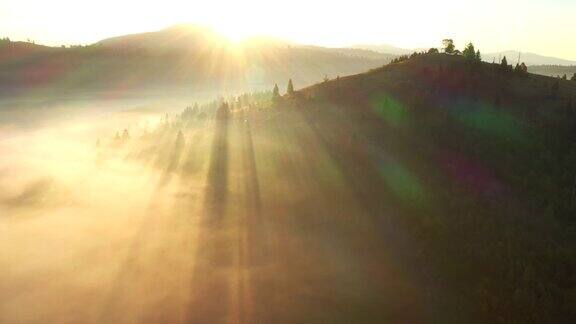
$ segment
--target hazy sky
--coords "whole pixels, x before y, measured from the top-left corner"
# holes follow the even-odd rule
[[[62,44],[91,43],[107,37],[137,32],[158,30],[177,23],[197,23],[206,24],[235,39],[257,34],[271,35],[298,42],[334,46],[342,46],[360,43],[386,43],[409,48],[438,46],[442,38],[452,37],[459,48],[463,47],[465,42],[472,41],[484,52],[503,50],[521,50],[576,60],[576,30],[574,16],[576,12],[576,0],[490,0],[476,1],[454,0],[413,0],[409,1],[363,0],[344,1],[330,0],[286,0],[282,1],[260,0],[229,1],[217,0],[202,1],[192,0],[185,1],[171,0],[154,1],[112,0],[82,1],[78,0],[0,0],[0,36],[8,36],[14,39],[32,39],[39,43],[55,45]]]

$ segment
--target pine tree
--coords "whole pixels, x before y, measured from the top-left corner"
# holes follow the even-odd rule
[[[576,81],[576,73],[573,73],[575,74],[571,77],[571,81]]]
[[[453,54],[455,49],[454,43],[452,39],[445,39],[442,41],[444,48],[444,52],[447,54]]]
[[[273,99],[276,99],[280,97],[279,90],[279,88],[277,84],[275,84],[273,90],[273,95],[272,93]]]
[[[462,54],[465,59],[469,61],[474,61],[476,57],[476,52],[473,44],[471,42],[467,44],[467,45],[463,51]]]
[[[288,85],[287,88],[287,93],[290,97],[291,96],[294,94],[294,88],[293,84],[292,79],[289,79]]]
[[[502,73],[503,72],[508,72],[509,70],[509,68],[506,57],[505,55],[502,60],[500,65]]]
[[[216,116],[218,120],[228,120],[230,116],[230,110],[229,105],[226,101],[222,102],[218,109],[216,113]]]
[[[481,54],[479,50],[477,50],[475,54],[475,58],[474,58],[477,63],[480,63],[482,61]]]
[[[523,75],[527,75],[528,73],[528,69],[525,63],[523,61],[520,65],[520,73]]]

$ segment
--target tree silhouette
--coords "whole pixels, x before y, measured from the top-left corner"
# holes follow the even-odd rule
[[[279,89],[277,84],[275,84],[272,93],[272,101],[274,104],[278,104],[281,100],[281,95],[280,97]]]
[[[294,94],[294,88],[293,84],[292,79],[289,79],[289,81],[287,87],[287,93],[290,97],[291,96]]]
[[[185,143],[184,137],[182,132],[180,129],[179,132],[178,132],[175,144],[175,148],[178,150],[180,150],[184,147]]]
[[[528,71],[527,67],[524,62],[520,63],[522,64],[516,64],[515,68],[514,69],[514,73],[518,74],[519,75],[525,75],[529,72]]]
[[[441,42],[443,43],[443,47],[444,53],[449,54],[453,54],[455,50],[455,48],[454,43],[452,39],[445,39]]]
[[[573,73],[575,74],[571,77],[571,81],[576,81],[576,73]]]
[[[478,63],[480,63],[482,60],[481,54],[479,50],[477,50],[475,54],[474,60]]]
[[[507,60],[506,56],[504,56],[500,64],[500,68],[501,72],[509,72],[511,70],[511,66],[509,66]]]
[[[397,63],[403,62],[408,60],[409,59],[408,55],[402,55],[398,57],[393,59],[391,62],[392,64]],[[325,76],[324,81],[325,82],[329,81],[328,80],[327,76]]]
[[[216,114],[216,118],[220,120],[228,120],[230,116],[230,110],[229,106],[227,102],[222,102],[222,103],[219,107]]]
[[[476,52],[473,44],[471,42],[467,44],[467,45],[463,51],[462,54],[465,59],[469,61],[475,61],[476,57]]]

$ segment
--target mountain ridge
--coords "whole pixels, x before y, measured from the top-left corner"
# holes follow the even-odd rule
[[[29,89],[38,89],[34,93],[51,93],[61,91],[70,93],[95,89],[104,91],[122,89],[139,89],[162,86],[199,86],[203,88],[213,88],[245,91],[271,87],[275,83],[282,83],[291,78],[299,85],[308,85],[322,80],[325,76],[332,77],[357,73],[386,64],[397,56],[361,50],[330,48],[293,44],[267,38],[254,39],[236,44],[230,42],[212,30],[202,27],[176,26],[158,31],[108,38],[89,46],[59,47],[44,47],[13,42],[0,43],[0,57],[10,58],[0,62],[0,84],[6,97],[14,93],[30,93]]]
[[[560,65],[567,66],[576,65],[576,61],[568,59],[561,58],[529,52],[525,52],[514,50],[508,50],[504,51],[500,51],[487,53],[482,53],[482,57],[484,61],[489,63],[494,60],[499,62],[502,57],[506,56],[509,62],[516,62],[519,53],[521,56],[521,61],[528,65]],[[401,48],[386,44],[375,44],[371,45],[367,44],[361,45],[354,45],[350,48],[366,49],[382,53],[387,53],[401,55],[408,55],[414,52],[426,51],[428,49],[409,49]]]

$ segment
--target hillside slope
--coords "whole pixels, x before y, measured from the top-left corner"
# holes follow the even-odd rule
[[[386,218],[405,230],[412,249],[399,252],[419,274],[431,301],[444,302],[455,322],[467,322],[471,317],[488,322],[515,323],[550,323],[571,322],[576,319],[576,276],[576,217],[576,108],[572,103],[576,95],[576,82],[529,74],[521,75],[500,71],[499,66],[485,63],[478,65],[466,62],[463,58],[443,55],[423,55],[362,74],[337,79],[304,89],[283,104],[304,116],[338,166],[349,188],[376,219]],[[454,299],[448,299],[439,287],[446,288]]]

